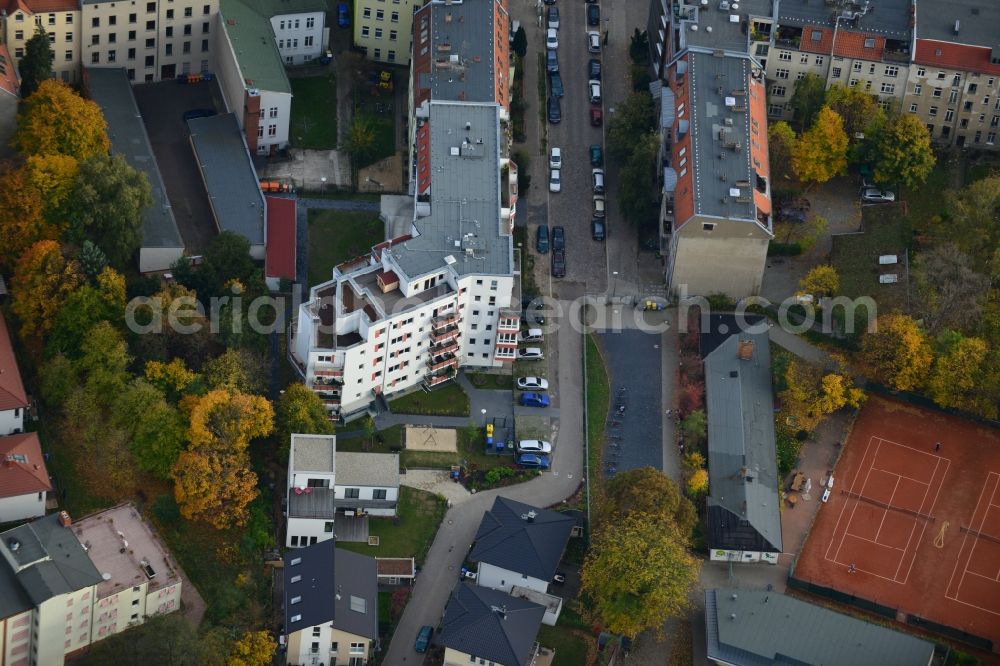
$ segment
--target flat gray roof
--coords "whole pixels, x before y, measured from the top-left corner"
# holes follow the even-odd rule
[[[917,7],[917,36],[921,39],[930,39],[1000,49],[1000,4],[994,0],[920,0]],[[954,30],[956,21],[960,22],[958,35]]]
[[[152,205],[143,212],[142,235],[142,246],[148,248],[184,248],[183,242],[170,205],[166,192],[125,68],[99,68],[87,67],[86,71],[88,88],[91,99],[99,105],[107,123],[112,153],[122,155],[129,165],[145,174],[151,188]]]
[[[297,434],[291,434],[290,457],[292,464],[292,472],[313,472],[334,473],[336,469],[336,435]]]
[[[187,121],[191,134],[191,139],[206,188],[210,204],[220,231],[231,231],[247,238],[251,244],[263,246],[265,242],[265,203],[248,150],[234,114],[230,113]]]
[[[720,0],[709,0],[709,4],[703,7],[696,1],[680,4],[678,19],[680,23],[680,47],[677,51],[690,46],[701,46],[713,49],[722,49],[745,53],[749,47],[749,31],[745,28],[749,16],[771,17],[772,11],[772,0],[729,0],[728,9],[724,9]],[[731,6],[734,1],[738,4],[739,10],[732,10]],[[692,29],[691,25],[697,25],[697,29]],[[737,17],[736,21],[732,20],[733,15]]]
[[[709,506],[722,507],[733,515],[722,534],[739,530],[739,521],[745,521],[777,551],[781,551],[781,529],[775,445],[774,416],[768,334],[764,332],[733,334],[707,356],[704,362],[706,383],[706,406],[708,425]],[[749,360],[742,360],[739,356],[741,346],[749,343],[753,346]],[[725,543],[713,544],[710,539],[710,546],[725,547]]]
[[[842,8],[815,0],[778,0],[778,24],[800,26],[810,25],[834,27],[837,16],[845,16],[840,21],[840,28],[879,35],[890,39],[908,40],[910,35],[911,0],[875,0],[867,3],[862,0],[856,4],[841,1]],[[918,7],[917,17],[920,22],[928,15],[922,0]],[[866,3],[871,10],[856,19],[848,18],[862,11]]]
[[[459,274],[485,274],[508,275],[512,272],[512,236],[501,233],[500,200],[499,105],[431,101],[429,115],[430,131],[431,215],[413,220],[420,235],[386,250],[410,279],[449,265]]]
[[[690,113],[689,130],[692,135],[692,150],[695,214],[732,219],[741,219],[756,223],[756,209],[752,194],[756,176],[751,161],[749,100],[747,96],[751,71],[751,62],[748,56],[729,55],[721,56],[691,49],[688,60],[688,72],[690,92]],[[737,181],[749,181],[749,187],[737,187]],[[734,95],[734,91],[743,91],[742,96]],[[737,200],[745,196],[743,203]]]
[[[430,87],[433,100],[480,102],[495,101],[495,69],[494,46],[496,31],[494,24],[494,0],[467,0],[453,3],[433,0],[431,4],[432,68],[427,80],[421,82],[421,87]]]
[[[705,611],[708,658],[714,662],[752,666],[762,666],[774,664],[821,664],[825,666],[855,666],[861,664],[877,664],[881,666],[927,666],[933,657],[934,643],[858,619],[780,593],[742,589],[710,589],[705,591]]]
[[[336,484],[340,486],[399,487],[399,455],[394,453],[336,452],[337,475]]]

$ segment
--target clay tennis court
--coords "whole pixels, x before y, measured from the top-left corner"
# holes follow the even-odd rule
[[[1000,431],[976,423],[872,395],[861,411],[834,472],[834,488],[827,503],[822,506],[793,572],[796,579],[837,590],[897,610],[898,619],[912,616],[944,625],[993,642],[994,650],[1000,649]]]

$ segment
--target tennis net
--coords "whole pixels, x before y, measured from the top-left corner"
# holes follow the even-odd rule
[[[849,497],[886,509],[903,513],[924,520],[932,522],[936,519],[933,516],[910,509],[890,504],[847,490],[840,491]]]
[[[995,536],[988,533],[979,531],[966,526],[961,526],[960,531],[971,534],[977,537],[985,539],[1000,544],[1000,537]]]

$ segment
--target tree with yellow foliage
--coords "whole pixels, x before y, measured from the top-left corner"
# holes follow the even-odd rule
[[[877,318],[875,330],[865,333],[861,343],[861,356],[872,377],[878,381],[894,389],[905,391],[917,390],[925,384],[933,359],[933,353],[926,336],[917,323],[911,317],[901,314],[890,314]]]
[[[676,525],[681,533],[690,534],[697,520],[697,513],[694,507],[680,492],[676,483],[661,471],[651,467],[643,467],[616,475],[606,486],[604,500],[599,508],[599,521],[613,524],[626,515],[633,513],[649,514],[660,520]]]
[[[79,161],[72,156],[61,154],[28,155],[23,171],[27,183],[37,191],[44,205],[46,215],[51,223],[65,226],[61,217],[65,213],[64,206],[72,193],[79,171]]]
[[[858,407],[864,399],[864,392],[854,386],[853,380],[846,371],[844,359],[835,355],[830,355],[834,362],[834,367],[826,369],[797,358],[790,359],[784,377],[787,388],[780,395],[786,417],[792,417],[797,430],[813,430],[824,415],[832,413],[846,406]]]
[[[96,278],[96,285],[84,284],[68,296],[65,302],[56,315],[50,336],[46,344],[47,353],[63,353],[71,357],[79,356],[81,352],[81,341],[89,329],[100,321],[107,321],[119,329],[123,327],[126,302],[126,290],[124,277],[112,268],[106,266]]]
[[[829,296],[833,296],[839,290],[839,276],[835,268],[831,265],[820,265],[814,267],[800,280],[799,284],[800,292],[818,297]]]
[[[843,121],[839,115],[828,106],[824,106],[820,111],[812,127],[801,136],[795,145],[793,156],[793,168],[798,178],[803,181],[823,183],[838,175],[846,173],[847,161],[848,138],[844,130]]]
[[[45,340],[55,323],[56,316],[70,295],[75,291],[82,281],[78,264],[64,256],[58,242],[51,240],[45,240],[36,243],[26,250],[18,261],[11,282],[11,309],[21,323],[20,334],[24,345],[36,356],[41,352]]]
[[[709,480],[708,471],[703,468],[693,472],[687,481],[687,493],[693,498],[697,498],[702,496],[708,491],[709,485]]]
[[[983,339],[972,337],[965,337],[955,334],[954,339],[947,342],[943,351],[936,359],[927,386],[928,395],[941,407],[961,409],[992,419],[998,418],[998,406],[988,395],[984,395],[982,388],[985,384],[985,372],[988,350],[988,345]]]
[[[254,631],[246,633],[233,644],[231,652],[225,663],[225,666],[268,666],[272,661],[277,645],[268,631]]]
[[[66,84],[53,78],[40,83],[37,91],[22,102],[17,119],[17,128],[11,145],[24,156],[60,154],[70,156],[80,160],[97,155],[106,155],[111,147],[106,130],[106,123],[99,106],[92,101],[84,99]]]
[[[151,360],[146,363],[144,370],[145,379],[161,390],[170,401],[175,402],[184,394],[187,388],[199,379],[199,374],[189,370],[183,360],[179,358],[175,358],[166,363],[159,361]]]

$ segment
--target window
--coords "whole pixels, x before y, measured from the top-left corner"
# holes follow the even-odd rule
[[[100,35],[96,34],[95,33],[92,37],[91,45],[98,45],[100,42]]]
[[[936,106],[931,106],[928,111],[928,115],[932,116],[936,116],[938,112],[938,107]]]
[[[796,78],[796,82],[805,78],[806,74],[805,72],[798,72]]]
[[[853,71],[856,72],[861,72],[862,66],[862,62],[858,61],[853,62]]]
[[[155,12],[156,10],[156,3],[154,2],[147,2],[146,7],[146,11],[149,12]]]
[[[995,141],[996,136],[996,132],[990,132],[987,134],[986,143],[988,145],[993,145]]]
[[[64,60],[68,61],[72,61],[73,59],[73,51],[67,50],[64,55]]]
[[[993,127],[997,127],[1000,123],[1000,116],[996,115],[993,115],[991,121],[990,126]]]
[[[841,76],[841,68],[839,67],[833,67],[832,70],[832,78],[840,78]]]
[[[954,104],[957,100],[958,91],[956,90],[951,90],[949,96],[949,104]]]
[[[313,637],[319,637],[321,632],[321,627],[317,626],[314,626],[312,632]]]
[[[777,79],[789,79],[789,70],[785,69],[776,69],[775,74]]]
[[[963,111],[967,112],[972,111],[973,103],[972,101],[965,101],[963,107]]]
[[[814,64],[818,66],[820,66],[824,65],[825,61],[825,57],[823,56],[815,56]]]
[[[295,622],[301,621],[302,617],[301,614],[297,614],[292,616],[291,615],[290,622],[294,623]]]
[[[55,25],[56,23],[56,18],[55,14],[49,14],[48,17],[48,25]]]
[[[898,66],[885,66],[885,77],[896,78],[898,74]]]
[[[864,48],[874,48],[875,46],[875,39],[873,38],[866,38],[864,42]]]
[[[315,19],[313,18],[307,18],[306,21],[306,28],[309,29],[313,28]]]
[[[279,39],[278,42],[278,47],[279,49],[283,49],[285,45],[285,43],[284,39]]]
[[[382,28],[376,28],[375,31],[374,35],[376,39],[381,39],[383,31]],[[377,55],[376,58],[378,57]]]
[[[939,71],[936,76],[937,80],[943,80],[947,77],[946,76],[945,72],[941,71]]]
[[[67,13],[64,17],[64,22],[67,24],[72,24],[73,22],[73,14],[69,13]],[[991,78],[989,86],[990,85],[992,85],[992,80]]]
[[[937,98],[941,98],[943,89],[941,88],[933,88],[932,95],[932,97]]]
[[[921,77],[925,76],[926,70],[922,67],[918,67],[916,71],[916,75],[920,77]]]
[[[916,84],[914,85],[913,94],[916,95],[920,95],[922,91],[922,85],[920,84]]]
[[[803,64],[808,64],[809,60],[809,55],[807,54],[801,54],[800,57],[800,63]]]
[[[392,23],[398,23],[399,19],[399,12],[395,11],[393,11],[390,18]]]
[[[24,36],[23,30],[16,30],[15,33],[15,39],[18,40],[23,40]]]
[[[365,651],[365,643],[356,643],[352,642],[350,645],[350,654],[363,654]]]
[[[278,116],[278,107],[270,107],[268,111],[269,118],[277,118]]]
[[[191,7],[186,7],[184,10],[184,17],[189,18],[187,17],[192,17],[193,13],[193,8]]]
[[[367,19],[371,18],[371,9],[367,7],[363,9],[363,18]]]
[[[810,37],[811,41],[818,42],[822,41],[823,32],[817,30],[812,30]]]
[[[129,14],[129,23],[132,24],[136,24],[137,22],[137,15],[133,13],[134,14]]]
[[[65,41],[68,42],[72,42],[73,40],[73,33],[68,31],[65,35]]]
[[[397,30],[390,30],[389,34],[389,38],[392,42],[393,41],[397,40]]]
[[[360,494],[360,488],[345,488],[345,498],[351,499],[355,499],[359,498]]]
[[[387,489],[374,489],[373,492],[373,499],[382,500],[387,499]]]
[[[384,19],[384,10],[378,9],[376,12],[376,20],[379,21],[383,21]]]
[[[173,26],[167,26],[165,29],[165,36],[169,38],[173,36],[174,32],[173,30]]]
[[[968,126],[968,119],[966,118],[962,118],[964,119],[960,119],[960,129],[966,129]]]
[[[779,61],[791,61],[792,57],[791,53],[787,51],[779,51]]]
[[[186,24],[184,27],[183,34],[186,36],[190,36],[192,33],[192,28],[191,24]]]
[[[784,109],[783,105],[771,104],[768,111],[769,115],[774,116],[779,116],[783,115],[783,111]]]
[[[209,15],[210,13],[210,5],[206,4],[207,5],[203,5],[203,15]]]
[[[961,81],[961,75],[957,74],[955,74],[953,78],[952,85],[952,86],[956,87],[960,85]]]
[[[166,18],[171,21],[174,17],[174,12],[172,9],[168,9],[166,13]]]
[[[324,524],[324,532],[327,533],[333,533],[335,523],[332,521],[326,521]]]
[[[709,232],[713,231],[715,227],[715,223],[703,223],[703,231],[707,231]]]
[[[191,48],[191,42],[189,41],[184,41],[182,45],[182,51],[185,55],[186,54],[190,53]]]
[[[148,31],[152,31],[156,29],[156,25],[155,20],[151,20],[146,22],[146,30]]]
[[[370,31],[369,27],[367,26],[362,26],[361,31],[361,35],[366,38],[369,37]]]
[[[974,136],[974,143],[978,143],[977,144],[981,141],[982,133],[981,131],[977,131]]]
[[[916,113],[917,111],[917,104],[911,104],[909,110],[910,113]]]
[[[173,44],[168,42],[165,46],[165,55],[169,56],[173,54]]]
[[[787,90],[785,86],[776,85],[773,86],[771,91],[773,96],[780,97],[785,97]]]
[[[96,28],[101,26],[100,25],[100,19],[99,17],[96,17],[92,18],[92,27]]]
[[[269,124],[268,127],[268,136],[271,137],[275,137],[277,134],[277,125],[275,124]]]
[[[944,117],[945,121],[952,121],[954,116],[954,110],[952,109],[947,109]]]
[[[201,51],[204,53],[209,51],[209,41],[205,39],[204,38],[201,42]]]
[[[874,74],[875,72],[875,65],[873,62],[869,67],[869,74]]]
[[[311,35],[304,37],[304,45],[305,47],[309,47],[313,46],[314,41],[314,37]]]
[[[886,83],[881,83],[881,92],[884,94],[893,94],[895,86],[894,84]]]
[[[210,23],[208,22],[203,22],[202,27],[202,33],[207,35],[210,31]]]

